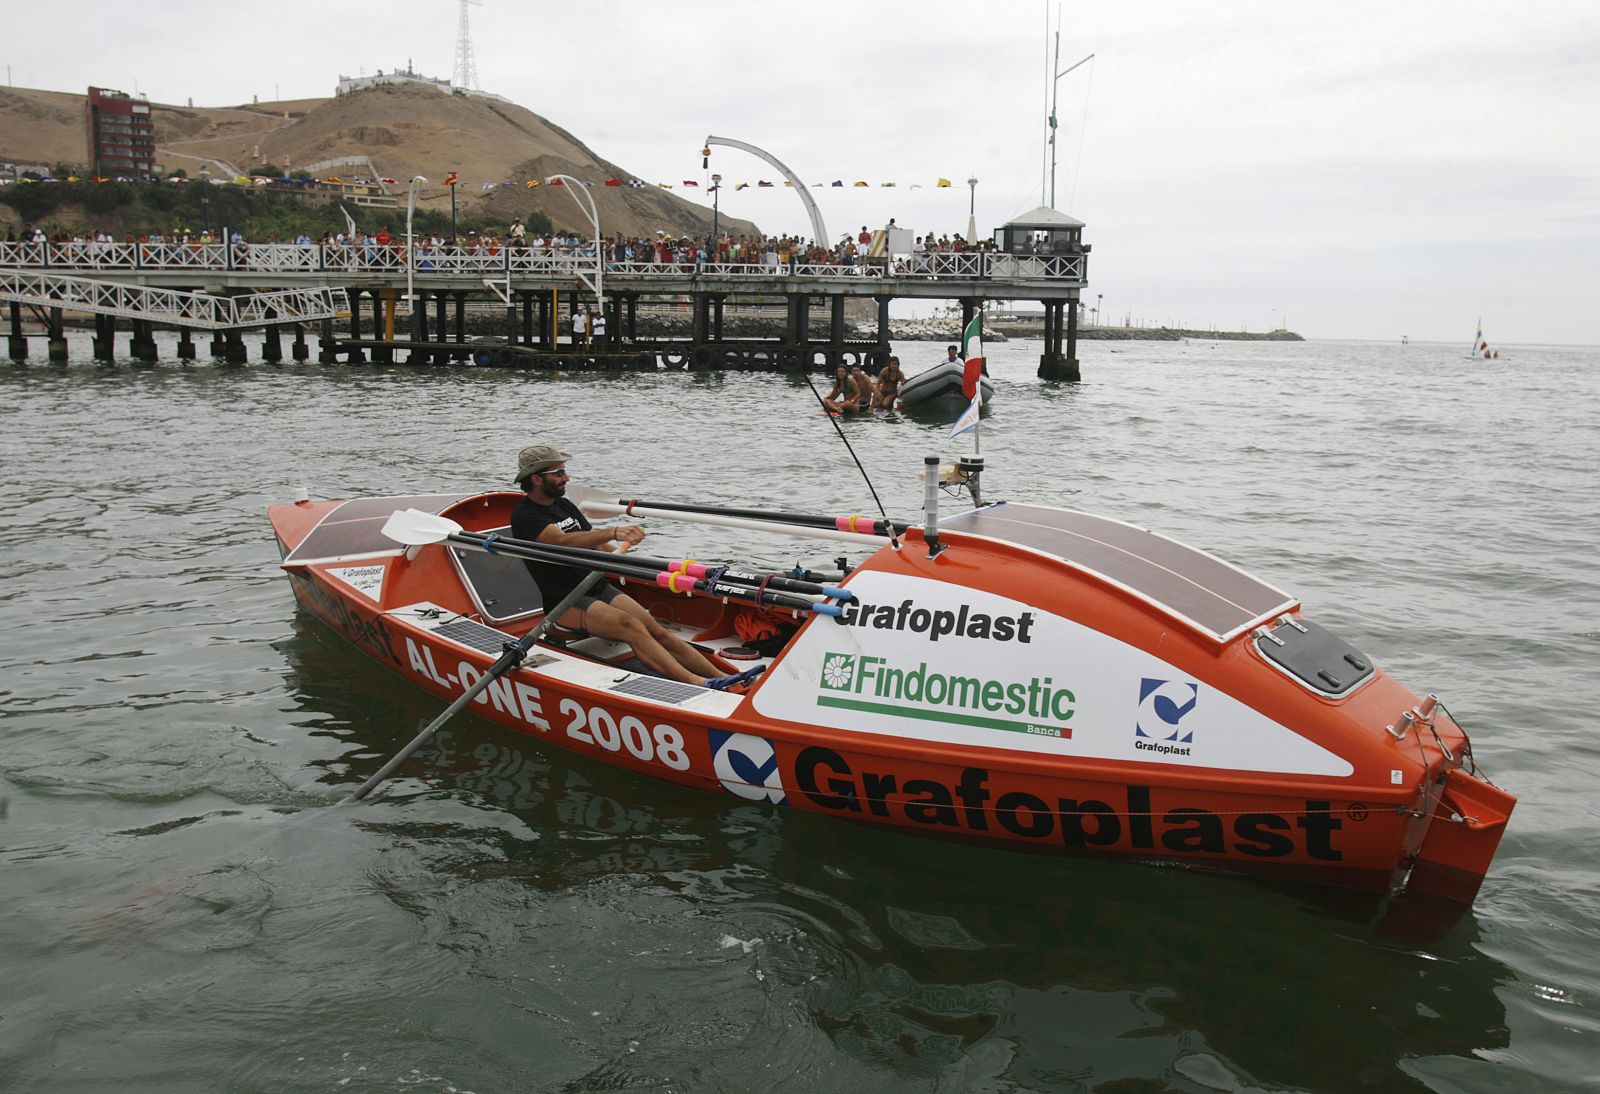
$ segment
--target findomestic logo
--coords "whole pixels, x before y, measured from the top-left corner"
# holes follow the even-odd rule
[[[1137,748],[1167,755],[1188,756],[1193,742],[1193,730],[1184,731],[1182,721],[1195,710],[1198,702],[1198,685],[1194,683],[1145,677],[1141,678],[1135,728]]]
[[[913,666],[892,664],[887,658],[832,651],[825,653],[820,670],[818,705],[888,715],[902,719],[917,719],[1066,739],[1073,735],[1068,725],[1075,712],[1076,698],[1071,690],[1056,685],[1051,677],[1033,677],[1023,682],[939,672],[922,660]]]

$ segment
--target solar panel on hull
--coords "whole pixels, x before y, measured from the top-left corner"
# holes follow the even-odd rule
[[[311,532],[285,559],[286,563],[316,561],[402,550],[401,545],[382,535],[381,529],[391,514],[397,510],[413,508],[433,513],[470,495],[453,494],[356,499],[345,502],[327,514]]]
[[[964,513],[945,522],[953,531],[976,534],[1037,550],[1095,573],[1131,591],[1220,642],[1295,605],[1294,599],[1232,566],[1195,549],[1126,524],[1080,512],[1027,505],[1004,504]]]
[[[505,644],[514,640],[512,635],[470,620],[461,619],[444,624],[434,629],[434,634],[482,652],[497,656],[502,653]]]
[[[680,704],[703,693],[704,689],[676,681],[648,676],[634,676],[611,687],[609,691],[674,704]]]

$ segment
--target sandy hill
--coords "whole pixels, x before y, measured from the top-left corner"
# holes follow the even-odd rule
[[[423,205],[448,209],[450,193],[441,180],[451,169],[459,173],[458,205],[472,205],[504,219],[541,210],[558,226],[588,233],[588,223],[571,198],[557,188],[524,189],[522,181],[562,173],[597,182],[592,190],[604,232],[646,236],[662,229],[672,234],[699,234],[709,227],[710,211],[658,188],[603,187],[604,178],[633,178],[629,171],[597,155],[578,138],[529,110],[500,101],[443,94],[425,86],[377,87],[341,97],[222,108],[193,108],[152,104],[159,161],[169,170],[181,167],[194,176],[203,167],[249,173],[251,164],[268,163],[291,170],[350,156],[368,156],[380,175],[405,180],[420,174],[431,180],[419,199]],[[87,158],[83,95],[0,87],[0,162],[81,164]],[[753,223],[722,217],[729,231],[756,232]],[[483,192],[482,183],[508,181],[516,184]],[[331,168],[317,173],[365,174],[364,170]]]

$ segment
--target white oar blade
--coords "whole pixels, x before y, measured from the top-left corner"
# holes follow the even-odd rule
[[[384,536],[402,544],[413,546],[443,542],[451,535],[462,531],[462,526],[447,518],[412,508],[393,512],[381,530]]]

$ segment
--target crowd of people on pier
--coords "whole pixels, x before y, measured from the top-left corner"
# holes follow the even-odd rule
[[[858,234],[847,234],[831,246],[795,235],[769,236],[721,233],[716,237],[695,238],[658,231],[651,237],[629,237],[618,233],[601,244],[607,269],[620,270],[634,264],[667,265],[698,268],[711,264],[780,267],[796,264],[818,266],[886,266],[904,260],[914,264],[922,256],[992,251],[993,242],[970,243],[959,236],[917,236],[909,255],[874,254],[874,233],[864,226]],[[274,265],[275,253],[260,248],[318,246],[326,266],[358,261],[371,264],[382,258],[398,259],[406,247],[407,235],[384,225],[374,232],[328,232],[315,239],[303,232],[292,238],[251,239],[241,232],[181,229],[143,234],[125,233],[120,240],[104,231],[62,229],[49,236],[36,227],[6,233],[7,243],[47,243],[64,250],[67,261],[77,256],[90,261],[113,250],[115,244],[173,247],[205,246],[226,243],[236,246],[235,261]],[[430,269],[437,260],[465,256],[499,257],[503,252],[594,259],[595,241],[569,233],[529,233],[519,218],[504,231],[470,231],[453,238],[435,230],[411,237],[420,268]]]

